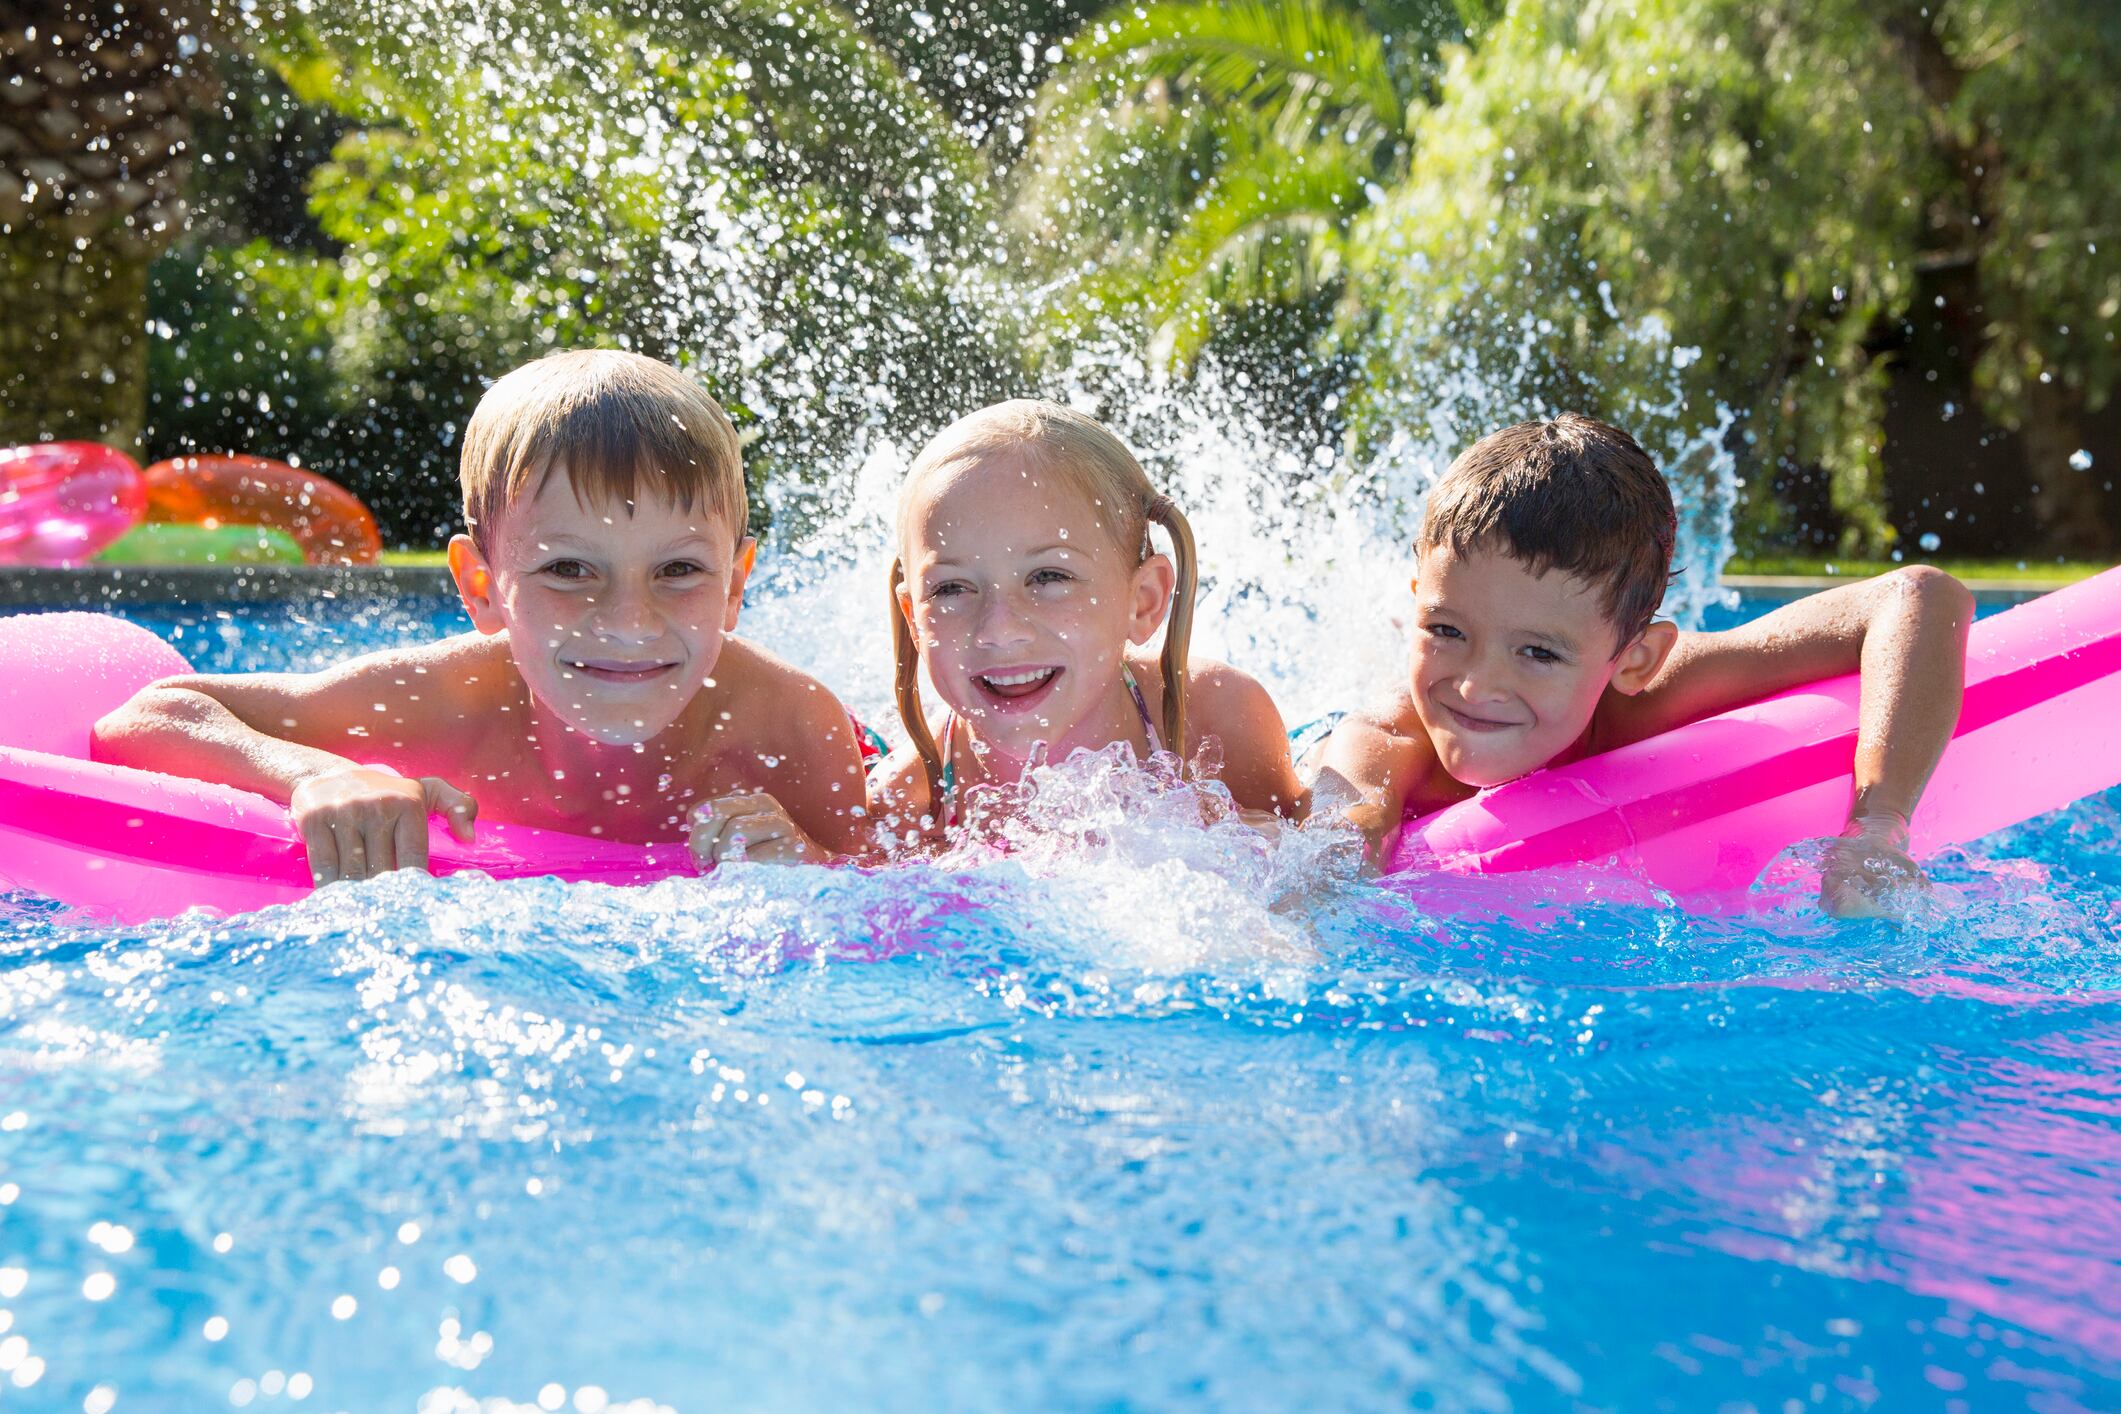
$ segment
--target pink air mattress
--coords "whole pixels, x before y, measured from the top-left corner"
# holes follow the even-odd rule
[[[0,618],[0,882],[65,902],[120,923],[173,915],[196,905],[237,913],[304,897],[313,889],[304,849],[283,805],[233,788],[91,762],[91,726],[151,681],[191,670],[181,655],[146,630],[104,614],[68,613]],[[481,822],[469,847],[438,826],[430,831],[433,870],[441,874],[475,869],[500,878],[547,875],[615,883],[640,883],[693,871],[685,845],[628,846],[538,829]]]
[[[1849,809],[1858,706],[1858,679],[1848,676],[1799,688],[1567,767],[1536,773],[1406,824],[1390,857],[1392,870],[1436,869],[1465,874],[1497,874],[1604,862],[1666,891],[1693,909],[1732,907],[1777,853],[1795,841],[1838,833]],[[1913,850],[1919,858],[2121,784],[2121,568],[1977,622],[1969,644],[1964,705],[1954,736],[1912,820]]]

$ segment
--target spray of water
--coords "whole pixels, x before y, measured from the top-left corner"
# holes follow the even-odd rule
[[[1503,366],[1392,360],[1390,435],[1361,444],[1288,429],[1334,422],[1290,416],[1244,369],[1205,363],[1179,381],[1147,361],[1123,327],[1020,363],[1014,384],[985,380],[986,355],[1071,293],[1016,272],[973,214],[986,202],[948,117],[893,82],[876,49],[823,12],[735,8],[679,18],[614,2],[592,7],[562,34],[538,0],[362,0],[297,8],[287,16],[349,66],[399,90],[399,107],[423,114],[446,150],[523,150],[533,160],[492,174],[500,205],[527,241],[629,320],[622,336],[685,357],[721,390],[772,467],[764,492],[772,526],[742,630],[826,680],[864,719],[896,737],[884,577],[893,507],[909,461],[935,425],[997,396],[1039,392],[1107,420],[1191,518],[1202,557],[1195,654],[1231,662],[1265,681],[1291,726],[1380,696],[1405,672],[1410,534],[1427,490],[1462,447],[1493,426],[1555,410],[1538,403],[1540,355],[1552,331],[1525,322]],[[1333,843],[1266,845],[1191,795],[1113,758],[1043,767],[1015,802],[1007,868],[1052,878],[1073,872],[1081,906],[1152,958],[1173,944],[1230,931],[1278,956],[1302,945],[1273,907],[1303,880],[1331,883]],[[1689,419],[1674,386],[1669,405],[1642,407],[1639,426],[1676,479],[1685,520],[1672,612],[1690,622],[1715,595],[1714,575],[1727,550],[1733,481],[1720,443],[1728,418]],[[824,75],[875,91],[874,152],[790,139],[785,95]],[[901,317],[910,289],[942,292],[964,347],[938,349]],[[826,182],[881,242],[806,219],[791,191]],[[1162,918],[1132,907],[1142,870],[1176,869],[1192,884],[1154,892],[1196,916]],[[1653,320],[1630,330],[1645,365],[1681,368],[1688,357]],[[550,231],[532,230],[527,215],[558,199]],[[589,198],[615,194],[628,210],[585,210]]]

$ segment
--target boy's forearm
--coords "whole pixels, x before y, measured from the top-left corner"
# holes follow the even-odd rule
[[[1911,815],[1957,724],[1963,691],[1966,645],[1973,614],[1972,595],[1947,574],[1931,573],[1904,577],[1899,591],[1870,623],[1864,638],[1861,665],[1861,702],[1850,819],[1890,814],[1904,821]]]
[[[94,725],[91,755],[98,761],[228,785],[287,803],[303,781],[357,764],[332,753],[273,737],[252,727],[212,696],[190,688],[150,688]]]

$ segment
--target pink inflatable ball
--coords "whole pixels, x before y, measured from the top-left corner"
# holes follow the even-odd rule
[[[55,442],[0,449],[0,565],[69,566],[86,562],[138,524],[146,511],[147,493],[142,471],[129,457],[109,447],[87,442]]]

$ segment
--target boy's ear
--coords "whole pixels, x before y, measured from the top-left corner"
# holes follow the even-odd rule
[[[1130,607],[1129,640],[1138,645],[1146,643],[1164,622],[1176,584],[1176,568],[1166,554],[1156,553],[1148,556],[1134,574]]]
[[[732,569],[723,627],[725,634],[736,629],[741,609],[745,585],[755,565],[757,549],[756,537],[747,535],[738,543]]]
[[[496,602],[494,579],[491,566],[470,535],[460,533],[452,537],[448,547],[448,565],[462,600],[477,630],[483,634],[499,633],[506,627]]]
[[[1679,630],[1673,621],[1652,621],[1639,637],[1621,652],[1618,665],[1609,684],[1625,695],[1635,695],[1647,688],[1661,670],[1675,645]]]

